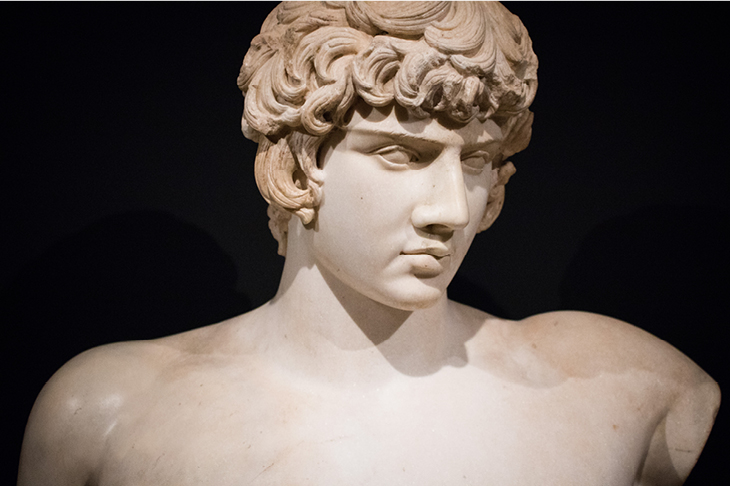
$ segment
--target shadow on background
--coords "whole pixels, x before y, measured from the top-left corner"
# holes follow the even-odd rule
[[[726,323],[729,309],[728,282],[730,267],[730,213],[721,209],[706,207],[656,206],[635,211],[631,214],[602,223],[589,233],[567,268],[561,287],[561,308],[588,311],[611,316],[631,323],[669,342],[687,355],[706,371],[727,391],[727,357],[723,354],[727,344]],[[717,484],[715,478],[728,477],[726,457],[730,441],[726,407],[721,410],[707,445],[696,468],[685,485]]]
[[[163,212],[137,211],[105,218],[53,246],[23,269],[5,293],[2,312],[6,323],[3,350],[7,373],[6,389],[13,390],[13,400],[6,400],[4,406],[9,430],[5,433],[7,450],[4,456],[11,475],[3,483],[14,484],[20,445],[26,421],[34,400],[44,383],[63,363],[84,350],[103,344],[118,341],[155,338],[218,322],[250,310],[249,298],[235,291],[237,272],[233,261],[208,234]]]

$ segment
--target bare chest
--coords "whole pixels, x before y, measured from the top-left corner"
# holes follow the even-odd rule
[[[510,485],[633,484],[652,432],[652,412],[637,397],[594,396],[599,387],[574,384],[548,389],[533,389],[505,384],[445,378],[442,382],[407,382],[382,390],[328,390],[260,382],[253,387],[202,381],[161,388],[124,414],[110,433],[106,458],[98,476],[101,486],[188,485],[381,485],[385,484],[450,485]]]

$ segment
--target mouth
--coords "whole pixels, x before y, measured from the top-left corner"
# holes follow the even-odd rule
[[[443,245],[438,246],[431,246],[419,248],[409,249],[405,250],[400,253],[403,255],[426,255],[431,256],[437,259],[440,259],[447,256],[451,256],[452,252],[449,248]]]
[[[434,246],[433,245],[419,248],[410,248],[400,252],[407,260],[414,275],[421,278],[431,278],[436,277],[443,273],[448,267],[448,258],[452,255],[452,251],[444,245]]]

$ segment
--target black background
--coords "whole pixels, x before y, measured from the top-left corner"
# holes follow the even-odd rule
[[[165,4],[3,4],[3,44],[2,87],[3,140],[0,178],[3,254],[1,272],[4,428],[3,483],[14,482],[23,428],[34,399],[48,377],[65,361],[87,348],[112,341],[158,337],[226,319],[263,303],[274,295],[283,261],[267,228],[266,206],[253,183],[254,146],[238,131],[242,99],[234,81],[247,47],[270,7],[251,3]],[[512,159],[519,170],[508,186],[504,212],[493,227],[478,238],[450,290],[451,297],[505,317],[518,318],[555,309],[589,310],[624,319],[676,345],[727,388],[727,367],[722,360],[728,304],[729,171],[727,165],[727,44],[720,4],[508,3],[529,29],[540,64],[533,139],[529,148]],[[721,410],[713,435],[687,485],[728,484],[728,420]]]

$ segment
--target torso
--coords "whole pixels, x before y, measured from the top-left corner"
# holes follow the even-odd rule
[[[402,376],[383,385],[356,388],[300,379],[254,354],[232,360],[227,355],[179,353],[160,372],[156,380],[125,399],[108,431],[103,459],[93,477],[98,486],[195,485],[395,485],[581,485],[592,484],[633,485],[655,429],[664,414],[669,395],[657,383],[657,374],[636,364],[608,362],[579,367],[574,355],[562,363],[553,362],[543,348],[553,346],[547,337],[551,321],[524,324],[488,321],[469,344],[469,362],[443,368],[428,376]]]

